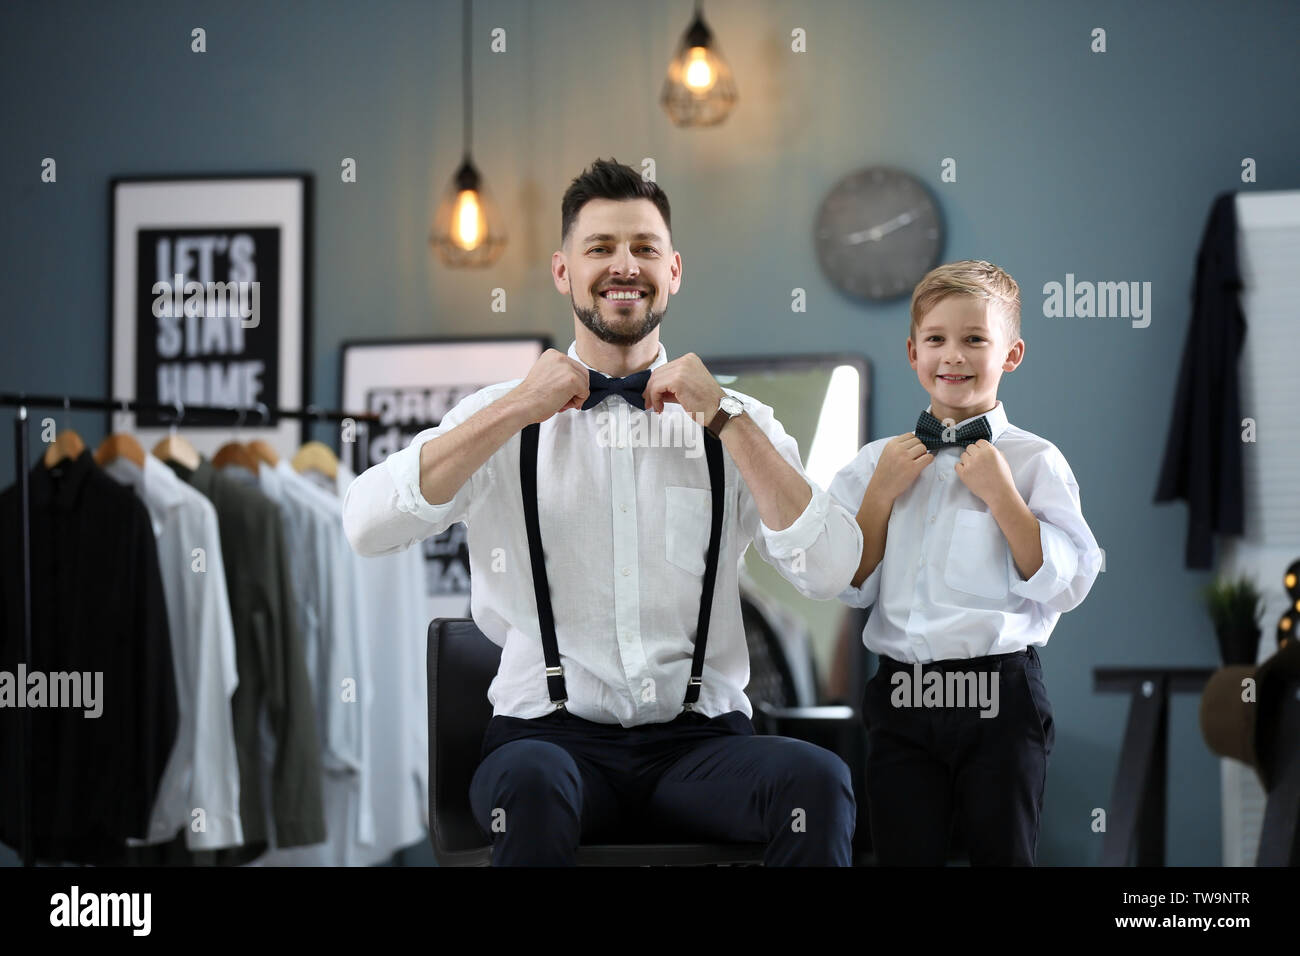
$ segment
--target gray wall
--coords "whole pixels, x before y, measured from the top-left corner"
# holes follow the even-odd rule
[[[1091,808],[1107,806],[1127,706],[1090,691],[1096,665],[1215,665],[1215,639],[1195,595],[1207,577],[1181,569],[1185,508],[1151,503],[1185,328],[1196,247],[1211,197],[1223,190],[1297,188],[1300,151],[1295,53],[1300,8],[1290,2],[1065,3],[712,0],[705,10],[736,73],[742,103],[719,130],[676,130],[656,104],[666,63],[690,15],[690,2],[479,0],[476,5],[475,156],[509,219],[510,247],[491,274],[450,272],[431,260],[426,243],[430,215],[461,153],[460,2],[331,3],[9,2],[0,10],[0,72],[4,91],[0,388],[102,395],[105,389],[108,179],[119,174],[308,170],[316,174],[312,401],[335,405],[339,342],[356,337],[545,332],[567,347],[573,320],[548,279],[549,256],[557,244],[559,198],[568,180],[597,155],[634,163],[651,156],[675,209],[674,236],[686,268],[662,332],[671,355],[857,349],[874,362],[872,437],[909,431],[926,399],[904,357],[907,302],[871,307],[839,297],[819,273],[810,242],[812,214],[842,174],[872,162],[899,165],[924,179],[938,196],[949,229],[944,258],[989,257],[1021,282],[1027,359],[1000,391],[1013,423],[1054,440],[1070,461],[1108,567],[1084,605],[1062,619],[1043,655],[1058,724],[1039,857],[1043,864],[1096,863],[1102,838],[1090,830]],[[1200,740],[1194,698],[1178,698],[1171,711],[1170,863],[1212,866],[1220,861],[1218,764]],[[1072,272],[1078,279],[1151,281],[1154,321],[1144,330],[1116,320],[1042,318],[1042,285]],[[103,437],[101,416],[73,414],[71,423],[92,443]],[[507,29],[508,53],[487,53],[487,30]],[[1259,185],[1239,183],[1243,156],[1258,160]],[[798,25],[808,32],[808,53],[790,53],[789,31]],[[508,289],[510,312],[490,312],[489,289]],[[807,289],[808,315],[789,313],[791,288]],[[189,53],[189,29],[207,29],[208,53]],[[958,183],[937,181],[942,158],[958,159]],[[339,182],[341,158],[358,160],[359,182]],[[40,183],[40,161],[58,159],[58,184]],[[1107,29],[1108,53],[1090,53],[1090,29]],[[14,479],[6,425],[0,485]]]

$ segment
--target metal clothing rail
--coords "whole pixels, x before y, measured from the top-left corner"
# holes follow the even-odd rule
[[[149,412],[160,414],[176,412],[182,421],[187,417],[206,420],[215,417],[225,420],[234,414],[243,417],[252,412],[257,412],[264,421],[270,417],[323,421],[353,419],[363,421],[378,421],[378,413],[351,413],[335,410],[323,410],[311,405],[304,409],[271,409],[260,403],[254,406],[220,406],[188,405],[178,402],[167,404],[142,402],[126,399],[96,399],[55,395],[32,395],[6,392],[0,394],[0,406],[20,407],[24,406],[112,412],[125,411]]]
[[[148,403],[125,399],[101,399],[49,394],[0,393],[0,406],[17,407],[14,421],[16,482],[19,490],[21,540],[23,552],[22,572],[23,604],[23,654],[21,662],[25,667],[33,664],[31,595],[30,502],[28,461],[27,408],[36,407],[99,411],[146,411],[158,414],[175,413],[175,425],[189,418],[204,424],[223,423],[235,415],[241,425],[250,412],[258,412],[262,422],[274,417],[317,421],[340,421],[350,419],[365,422],[379,421],[376,413],[351,414],[335,410],[323,410],[310,405],[305,409],[271,409],[261,403],[254,407],[186,406],[179,402],[169,405]],[[19,764],[24,770],[20,807],[21,853],[24,866],[33,866],[35,862],[32,783],[34,776],[31,717],[28,707],[20,709]]]

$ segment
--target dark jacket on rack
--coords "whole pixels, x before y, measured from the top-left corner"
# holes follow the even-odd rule
[[[23,566],[20,494],[15,484],[0,494],[0,760],[0,840],[16,850],[21,847],[20,802],[25,786],[32,789],[34,853],[40,862],[122,863],[128,837],[145,837],[159,782],[174,743],[178,724],[175,676],[155,539],[147,509],[132,490],[119,484],[96,466],[89,450],[48,470],[39,461],[29,474],[32,659],[22,663],[28,680],[17,681],[23,649]],[[22,710],[15,695],[21,695],[32,724],[32,779],[18,758]],[[68,691],[79,685],[81,700],[71,707]],[[31,697],[42,680],[45,684],[44,702]]]
[[[176,473],[212,501],[217,514],[235,636],[239,685],[232,700],[234,730],[241,785],[240,809],[245,846],[203,853],[204,859],[224,865],[248,862],[265,852],[268,844],[260,761],[259,715],[264,705],[277,746],[270,781],[272,810],[277,846],[292,847],[323,842],[326,838],[322,798],[322,771],[313,697],[294,614],[294,596],[278,507],[259,491],[217,471],[204,456],[193,471],[175,462],[167,462]]]
[[[1237,255],[1237,224],[1234,193],[1223,193],[1214,200],[1198,251],[1193,307],[1185,342],[1164,458],[1155,498],[1156,503],[1186,498],[1189,512],[1184,564],[1191,569],[1211,568],[1214,533],[1240,535],[1244,526],[1244,488],[1242,466],[1242,419],[1239,400],[1238,365],[1247,326],[1237,297],[1242,284]]]

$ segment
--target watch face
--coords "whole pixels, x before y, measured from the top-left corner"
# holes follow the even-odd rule
[[[720,403],[720,409],[727,412],[731,417],[740,414],[744,409],[743,404],[737,399],[732,396],[725,396]]]
[[[834,186],[819,209],[814,226],[814,242],[821,269],[834,284],[849,295],[872,300],[887,300],[911,295],[917,282],[938,263],[943,243],[943,227],[937,206],[922,182],[902,170],[882,166],[863,169],[846,176]]]

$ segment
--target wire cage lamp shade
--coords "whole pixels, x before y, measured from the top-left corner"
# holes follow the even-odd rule
[[[443,193],[433,225],[431,242],[445,264],[452,267],[485,267],[496,261],[506,244],[506,237],[501,227],[501,214],[471,158],[467,154]]]
[[[711,126],[719,124],[725,120],[739,99],[731,69],[720,53],[712,32],[704,21],[701,9],[697,2],[694,20],[683,35],[676,54],[669,65],[660,103],[676,126],[680,127]]]

